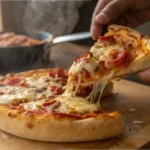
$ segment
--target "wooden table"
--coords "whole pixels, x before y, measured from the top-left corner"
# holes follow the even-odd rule
[[[150,87],[132,82],[124,80],[120,81],[114,81],[114,88],[113,95],[102,100],[102,106],[105,110],[109,111],[118,110],[123,114],[125,121],[125,127],[123,135],[119,137],[111,139],[99,141],[90,142],[72,143],[50,143],[35,141],[24,139],[10,135],[0,130],[0,149],[3,150],[43,150],[78,149],[99,149],[108,148],[119,149],[127,149],[138,148],[148,141],[150,140]],[[52,48],[52,51],[50,57],[50,61],[46,66],[43,62],[38,61],[34,67],[36,68],[55,67],[62,67],[68,69],[71,65],[73,60],[81,54],[88,50],[88,47],[78,46],[73,44],[63,43],[64,44],[59,44]],[[134,108],[137,110],[134,112],[130,112],[128,108]],[[135,121],[139,121],[142,123],[136,124],[132,123]]]

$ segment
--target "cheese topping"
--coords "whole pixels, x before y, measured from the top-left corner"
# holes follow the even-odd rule
[[[74,111],[78,112],[82,114],[90,112],[94,112],[98,110],[99,110],[99,109],[98,105],[90,103],[90,102],[83,98],[79,97],[75,97],[67,95],[65,96],[60,96],[55,99],[61,103],[61,104],[59,108],[58,109],[59,112],[70,112]]]
[[[23,99],[26,100],[24,99],[30,100],[35,98],[35,96],[34,89],[30,88],[31,89],[20,87],[22,88],[15,86],[3,86],[5,87],[1,87],[0,91],[5,94],[0,95],[0,103],[3,104],[12,104],[14,100],[15,101],[22,99],[23,101]]]
[[[90,103],[90,102],[83,98],[79,97],[74,97],[67,95],[69,96],[65,95],[67,96],[59,96],[56,98],[52,100],[55,100],[60,103],[59,107],[54,110],[61,113],[66,113],[77,112],[82,114],[86,113],[95,112],[99,110],[99,109],[98,105]],[[26,110],[36,110],[40,109],[40,105],[41,107],[43,103],[47,101],[43,99],[43,100],[21,104]],[[49,110],[49,108],[47,108],[52,106],[48,106],[45,108],[48,112]]]
[[[93,59],[89,60],[89,62],[86,62],[82,61],[78,63],[75,63],[75,61],[69,70],[69,74],[73,74],[78,73],[84,70],[88,71],[89,73],[93,74],[98,65],[97,61]]]
[[[95,73],[96,68],[98,67],[100,62],[105,62],[109,60],[112,50],[121,51],[123,50],[120,44],[114,43],[111,45],[102,46],[94,45],[90,50],[91,54],[92,52],[92,57],[89,61],[85,62],[86,61],[80,61],[76,63],[74,62],[69,71],[69,78],[66,91],[65,93],[71,93],[72,96],[76,96],[77,93],[81,86],[82,88],[84,84],[84,86],[85,88],[91,85],[93,88],[91,94],[90,92],[88,96],[86,99],[93,103],[96,102],[96,98],[98,95],[99,93],[99,98],[97,102],[100,104],[100,99],[103,91],[109,81],[113,77],[115,73],[115,69],[109,71],[108,76],[106,73],[104,76],[92,79],[92,77],[90,82],[84,82],[82,78],[83,78],[82,73],[83,70],[85,70],[90,73],[90,77],[91,76]],[[75,76],[77,76],[77,81],[76,81],[72,78]],[[97,42],[96,44],[98,44]],[[82,82],[83,81],[83,84]]]
[[[57,88],[61,88],[62,89],[61,93],[64,89],[65,90],[66,87],[61,85],[61,84],[51,79],[52,78],[48,76],[44,76],[39,78],[35,77],[29,77],[25,78],[25,82],[28,86],[27,87],[17,86],[13,85],[13,86],[8,85],[0,86],[0,104],[8,104],[6,105],[12,104],[16,104],[24,102],[26,102],[39,99],[40,98],[47,98],[54,95],[57,95]],[[51,87],[55,87],[54,88],[52,91]],[[58,95],[60,93],[59,91]]]
[[[40,105],[41,107],[42,105],[46,100],[44,99],[41,100],[35,101],[21,104],[20,105],[24,107],[25,110],[38,110]]]

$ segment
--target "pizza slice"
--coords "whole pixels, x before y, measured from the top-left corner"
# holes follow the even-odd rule
[[[145,36],[134,30],[127,27],[116,25],[112,25],[108,27],[108,32],[104,36],[100,36],[98,40],[95,44],[90,50],[90,51],[81,56],[74,61],[69,71],[69,79],[67,87],[66,93],[70,93],[74,96],[84,96],[93,103],[96,99],[95,97],[99,94],[99,99],[103,91],[105,87],[111,79],[117,78],[121,78],[129,74],[141,71],[145,69],[150,68],[150,41],[149,37]],[[86,92],[88,89],[89,93]]]

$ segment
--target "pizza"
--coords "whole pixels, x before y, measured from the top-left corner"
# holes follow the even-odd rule
[[[45,69],[33,70],[25,72],[13,74],[9,74],[4,76],[0,78],[0,129],[11,134],[28,139],[44,141],[61,142],[91,141],[95,140],[108,138],[120,135],[122,132],[124,123],[122,115],[118,111],[112,112],[106,112],[97,104],[92,103],[88,101],[83,97],[74,97],[70,95],[65,93],[68,77],[68,72],[65,70],[60,68],[58,69]],[[108,95],[108,92],[112,87],[111,81],[104,95]]]
[[[141,71],[150,68],[150,38],[130,28],[122,26],[116,25],[109,26],[108,31],[104,36],[100,36],[98,40],[90,50],[78,58],[74,60],[73,64],[69,71],[69,76],[67,88],[66,93],[72,93],[73,96],[84,95],[86,99],[92,102],[96,101],[100,102],[101,95],[106,86],[111,79],[119,79],[129,74]],[[83,94],[88,89],[89,93]],[[99,98],[95,97],[99,96]]]
[[[104,36],[100,36],[98,40],[92,48],[86,53],[74,60],[73,64],[69,70],[69,72],[61,68],[57,69],[45,69],[33,70],[16,74],[9,74],[0,78],[0,129],[17,136],[29,139],[44,141],[59,142],[66,142],[89,141],[104,139],[120,135],[123,131],[124,127],[124,120],[122,114],[116,111],[110,112],[106,112],[101,108],[100,103],[101,97],[110,94],[113,86],[111,79],[119,79],[128,74],[150,68],[149,58],[150,60],[150,38],[139,33],[132,29],[122,26],[112,25],[108,28],[108,32]]]

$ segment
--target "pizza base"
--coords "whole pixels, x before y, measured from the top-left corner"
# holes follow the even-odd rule
[[[20,110],[8,109],[8,107],[4,106],[0,106],[0,129],[14,135],[25,138],[35,140],[45,141],[58,142],[71,142],[86,141],[90,141],[104,139],[113,137],[117,136],[121,134],[123,130],[124,124],[122,115],[118,112],[109,113],[103,114],[96,118],[91,118],[79,120],[74,120],[70,118],[56,118],[44,115],[43,116],[32,114],[26,114]]]

